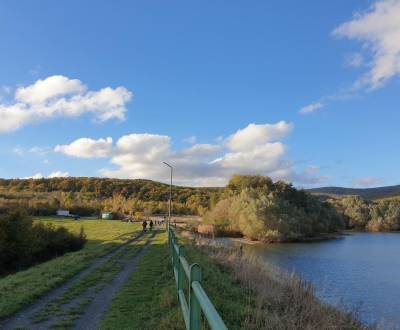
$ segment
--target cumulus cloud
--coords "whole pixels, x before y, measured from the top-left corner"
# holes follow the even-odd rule
[[[29,86],[25,87],[21,87],[16,90],[15,97],[16,101],[28,104],[40,104],[52,98],[53,98],[70,94],[78,94],[82,93],[86,91],[86,87],[79,80],[75,79],[70,79],[66,77],[62,76],[51,76],[43,80],[38,80],[33,84]]]
[[[69,173],[67,172],[58,171],[54,171],[47,176],[42,175],[42,173],[36,173],[36,174],[32,176],[23,177],[20,179],[35,179],[50,178],[65,177],[69,177]]]
[[[299,111],[300,114],[308,114],[312,113],[317,110],[323,107],[324,105],[320,102],[315,102],[301,108]]]
[[[355,83],[354,88],[358,89],[362,88],[375,89],[382,86],[392,78],[400,74],[400,0],[382,0],[376,2],[366,11],[356,13],[351,20],[342,24],[333,31],[334,36],[356,40],[362,42],[362,50],[368,54],[371,59],[369,63],[369,70]]]
[[[176,184],[199,186],[218,186],[225,185],[230,176],[235,173],[268,175],[275,179],[283,179],[304,184],[312,184],[316,182],[316,173],[296,172],[293,162],[288,160],[287,147],[281,140],[287,136],[293,128],[292,124],[282,121],[274,124],[251,124],[220,140],[214,144],[196,144],[180,150],[173,150],[171,138],[165,135],[149,134],[131,134],[120,137],[113,146],[110,139],[91,140],[86,138],[77,140],[68,145],[58,146],[54,150],[70,156],[90,158],[100,154],[109,158],[112,166],[101,170],[101,175],[109,177],[126,178],[142,178],[163,181],[168,177],[168,169],[162,165],[163,160],[173,164],[175,169],[174,180]],[[103,149],[105,140],[108,145]]]
[[[68,145],[57,145],[54,149],[55,152],[60,152],[70,156],[81,158],[94,158],[109,157],[112,149],[112,137],[108,137],[104,139],[100,139],[96,140],[88,138],[81,138],[76,140],[72,143]]]
[[[370,177],[363,177],[352,181],[352,186],[355,187],[361,188],[374,187],[381,185],[384,183],[384,180],[381,178],[369,176]]]
[[[124,120],[126,111],[126,104],[132,99],[132,93],[124,87],[119,87],[115,88],[107,87],[101,89],[97,91],[90,91],[79,79],[72,79],[59,75],[36,81],[34,84],[24,87],[20,87],[15,91],[14,100],[10,103],[0,103],[0,133],[5,133],[14,131],[32,122],[45,120],[56,117],[76,117],[88,113],[92,115],[95,120],[100,121],[106,121],[112,119]]]
[[[51,173],[46,177],[50,178],[63,177],[69,177],[69,173],[68,172],[56,171]]]
[[[256,124],[252,123],[243,129],[240,129],[229,137],[227,143],[230,149],[236,151],[245,151],[257,145],[262,145],[266,143],[276,141],[281,139],[285,137],[289,134],[292,129],[293,125],[284,121],[281,121],[275,124]]]

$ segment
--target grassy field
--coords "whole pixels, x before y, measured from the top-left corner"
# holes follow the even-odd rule
[[[117,221],[95,220],[87,220],[83,219],[78,221],[73,220],[48,217],[39,217],[34,220],[51,223],[57,226],[63,226],[74,232],[79,233],[82,225],[87,236],[88,242],[82,250],[67,254],[17,273],[0,279],[0,320],[6,318],[43,295],[52,289],[58,286],[86,267],[95,259],[107,253],[136,235],[139,230],[139,225],[124,223]]]

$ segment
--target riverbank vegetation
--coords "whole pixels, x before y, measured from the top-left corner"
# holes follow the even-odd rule
[[[343,219],[331,205],[318,199],[302,190],[298,190],[289,184],[279,181],[274,183],[270,178],[259,176],[237,176],[232,177],[223,194],[223,198],[217,203],[215,207],[205,214],[203,222],[214,225],[217,234],[224,235],[240,234],[248,238],[265,242],[277,242],[302,240],[322,234],[336,232],[343,229],[345,225]]]
[[[400,230],[400,199],[396,198],[385,199],[374,201],[368,201],[356,196],[347,196],[339,198],[329,199],[328,202],[335,207],[345,220],[347,228],[352,229],[374,231],[396,231]]]
[[[209,241],[180,239],[180,244],[184,244],[187,257],[190,263],[197,263],[202,267],[203,277],[202,285],[229,329],[246,329],[250,330],[263,329],[283,329],[287,330],[302,329],[367,329],[350,313],[343,312],[323,303],[317,299],[311,286],[291,275],[284,274],[279,270],[252,257],[241,255],[237,250],[230,250],[220,247],[211,247]],[[184,330],[185,326],[177,297],[171,262],[165,232],[158,235],[146,254],[123,288],[116,295],[99,328],[104,329],[119,328]]]
[[[245,290],[248,297],[247,314],[241,329],[343,329],[373,329],[359,322],[355,311],[340,310],[316,298],[314,288],[308,283],[292,274],[286,273],[252,254],[248,255],[234,248],[228,249],[210,244],[209,240],[199,239],[191,243],[192,258],[196,259],[199,255],[205,263],[216,265],[220,272],[227,272],[233,280],[231,283],[237,283],[241,290]]]
[[[22,211],[14,210],[0,216],[0,276],[13,272],[19,271],[34,265],[62,255],[68,252],[80,250],[86,242],[86,238],[82,227],[79,233],[72,233],[63,227],[56,227],[50,224],[36,223]]]

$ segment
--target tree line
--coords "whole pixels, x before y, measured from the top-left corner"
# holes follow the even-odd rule
[[[236,234],[244,234],[250,237],[262,236],[265,241],[296,240],[315,235],[321,232],[331,232],[343,228],[376,231],[400,230],[400,199],[393,198],[376,201],[369,201],[356,196],[335,197],[324,201],[303,190],[296,189],[291,185],[282,181],[273,182],[270,178],[261,176],[248,176],[234,175],[225,188],[198,188],[172,186],[173,214],[204,216],[205,222],[214,223],[221,232]],[[0,179],[0,213],[12,209],[23,209],[30,215],[53,215],[59,209],[68,209],[72,213],[83,216],[98,215],[102,212],[112,212],[118,217],[140,213],[147,215],[168,213],[169,185],[147,180],[127,180],[85,177],[80,178],[22,179]],[[261,233],[255,228],[262,228]]]
[[[357,196],[344,196],[346,197],[328,199],[328,202],[335,207],[342,216],[344,218],[347,228],[352,229],[375,231],[396,231],[400,230],[400,198],[391,198],[374,201],[365,200]]]
[[[72,213],[84,216],[99,215],[101,211],[113,212],[119,217],[140,211],[149,214],[165,214],[168,208],[169,192],[169,185],[147,180],[128,180],[97,178],[56,178],[44,179],[0,179],[0,210],[12,209],[17,207],[25,209],[30,215],[53,215],[57,209],[68,209]],[[180,214],[201,215],[216,203],[221,192],[221,188],[197,188],[173,186],[172,193],[174,214]]]

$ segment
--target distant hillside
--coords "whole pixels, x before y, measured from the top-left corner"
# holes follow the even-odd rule
[[[170,191],[169,185],[149,180],[126,180],[102,178],[66,177],[66,178],[20,179],[0,179],[0,211],[18,207],[33,215],[43,215],[54,214],[58,208],[68,209],[73,213],[83,215],[99,214],[100,210],[105,210],[122,216],[131,213],[135,210],[150,213],[165,213],[167,209]],[[216,203],[223,188],[200,188],[172,186],[173,212],[177,214],[199,214]]]
[[[391,186],[371,188],[354,188],[332,187],[324,187],[311,189],[307,189],[310,193],[326,197],[334,196],[349,195],[357,195],[365,199],[374,200],[383,198],[396,197],[400,197],[400,184],[395,186]]]

